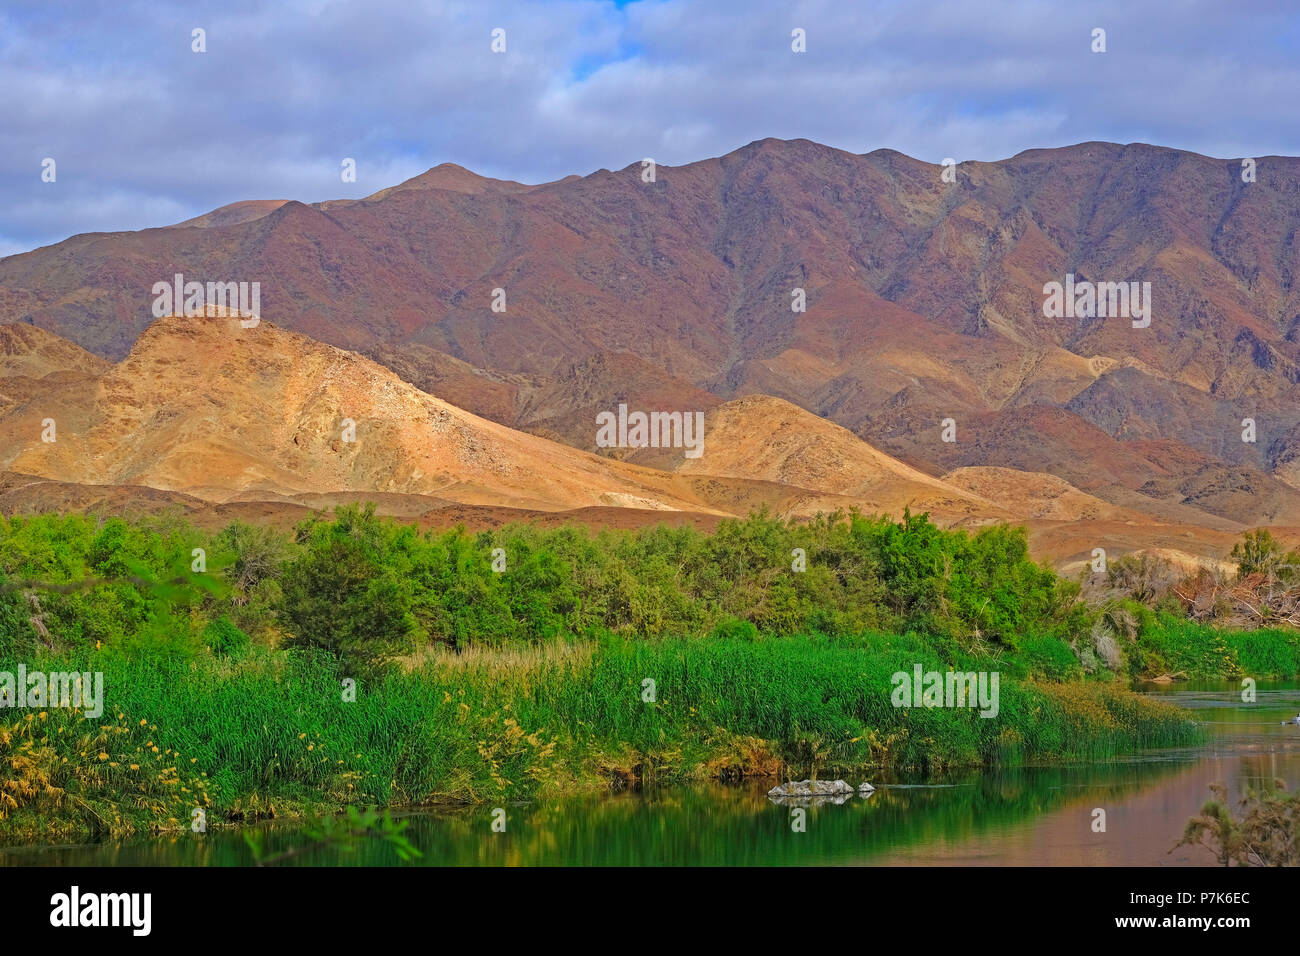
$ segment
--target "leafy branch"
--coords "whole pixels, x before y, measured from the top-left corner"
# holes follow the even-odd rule
[[[1199,815],[1188,821],[1183,837],[1173,849],[1188,845],[1205,847],[1214,853],[1219,863],[1225,866],[1300,866],[1300,796],[1287,792],[1283,781],[1275,780],[1273,788],[1262,791],[1248,790],[1240,802],[1243,813],[1240,818],[1234,817],[1228,802],[1226,787],[1220,784],[1210,786],[1214,799],[1206,802]]]

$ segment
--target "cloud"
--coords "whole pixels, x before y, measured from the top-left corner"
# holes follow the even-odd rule
[[[454,162],[487,175],[534,183],[626,165],[648,156],[670,166],[707,158],[767,136],[808,138],[857,153],[888,146],[923,159],[1000,159],[1026,149],[1093,140],[1148,141],[1229,158],[1300,153],[1299,27],[1266,1],[1061,4],[1028,0],[853,4],[759,0],[505,3],[308,0],[271,5],[232,0],[197,5],[137,2],[49,5],[19,0],[0,13],[0,232],[5,252],[54,242],[74,233],[165,225],[240,199],[289,198],[311,201],[367,195],[441,162]],[[807,31],[807,53],[792,53],[789,33],[797,26]],[[1107,53],[1089,51],[1094,26],[1107,30]],[[357,159],[358,182],[340,182],[343,158]],[[490,32],[506,29],[507,53],[491,53]],[[191,30],[206,30],[207,53],[191,52]],[[57,160],[57,182],[41,182],[41,161]]]

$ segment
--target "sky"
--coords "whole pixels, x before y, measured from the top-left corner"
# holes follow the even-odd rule
[[[448,161],[485,175],[531,183],[626,166],[647,157],[669,166],[717,156],[764,137],[806,138],[858,154],[887,146],[928,162],[1004,159],[1023,150],[1097,140],[1153,143],[1225,158],[1300,154],[1300,15],[1288,0],[1128,0],[832,2],[749,0],[601,0],[422,2],[407,0],[285,0],[275,3],[0,0],[0,257],[87,232],[129,230],[174,223],[244,198],[319,200],[365,196]],[[356,182],[342,182],[343,160],[355,160]],[[1092,52],[1097,28],[1105,30],[1105,53]],[[505,52],[492,51],[495,29],[504,30]],[[804,31],[805,53],[792,50],[795,29]],[[204,31],[205,52],[194,52],[196,28]]]

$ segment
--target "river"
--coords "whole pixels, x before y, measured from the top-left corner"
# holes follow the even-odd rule
[[[1216,865],[1208,849],[1175,847],[1186,823],[1210,796],[1210,784],[1225,783],[1234,803],[1245,790],[1281,778],[1292,791],[1300,785],[1300,727],[1281,723],[1300,712],[1300,682],[1260,683],[1256,703],[1243,703],[1235,683],[1190,683],[1142,689],[1191,710],[1209,731],[1204,744],[1191,748],[1150,750],[1103,764],[973,771],[927,779],[905,775],[875,775],[873,796],[808,809],[802,830],[794,826],[796,815],[766,798],[766,783],[678,787],[505,807],[505,832],[493,832],[493,807],[409,814],[408,838],[424,854],[418,863],[428,865],[989,865]],[[242,865],[252,857],[239,832],[215,831],[90,845],[0,849],[0,865]],[[285,865],[397,863],[393,848],[372,840],[349,853],[326,847],[295,858]],[[301,834],[292,826],[265,827],[265,852],[273,853],[301,844]],[[1099,830],[1097,810],[1104,811],[1105,831]]]

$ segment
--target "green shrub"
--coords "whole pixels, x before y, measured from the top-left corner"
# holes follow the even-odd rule
[[[710,639],[722,641],[755,641],[759,635],[758,629],[752,622],[729,617],[716,625],[709,635]]]
[[[285,646],[321,649],[337,655],[353,668],[368,671],[387,658],[414,649],[418,624],[413,614],[412,581],[406,572],[409,564],[407,549],[415,537],[414,529],[379,520],[371,505],[364,509],[340,507],[333,522],[315,521],[303,530],[303,552],[288,563],[283,574],[284,613],[292,632]]]
[[[1065,681],[1078,678],[1082,675],[1082,666],[1069,645],[1059,638],[1048,636],[1028,637],[1021,640],[1019,659],[1029,676],[1054,681]]]
[[[202,635],[204,641],[211,651],[218,656],[226,656],[244,650],[250,642],[249,636],[227,619],[223,617],[209,622],[205,628]]]

